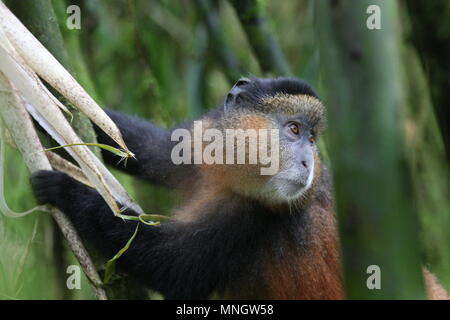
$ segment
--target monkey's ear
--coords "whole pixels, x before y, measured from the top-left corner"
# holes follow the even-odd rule
[[[233,86],[227,95],[225,100],[224,103],[224,111],[225,113],[229,110],[236,104],[238,103],[240,98],[240,94],[244,91],[246,91],[242,88],[247,84],[251,82],[251,80],[247,78],[243,77],[238,80]]]

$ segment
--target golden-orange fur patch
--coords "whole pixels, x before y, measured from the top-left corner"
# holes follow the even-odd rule
[[[266,176],[261,176],[260,171],[261,166],[258,163],[250,165],[249,144],[257,144],[260,138],[258,134],[265,134],[270,137],[270,130],[273,126],[272,120],[266,115],[245,112],[243,111],[237,111],[225,116],[219,123],[214,123],[206,118],[203,126],[203,130],[211,128],[220,130],[223,136],[223,164],[215,164],[211,165],[205,164],[201,164],[201,170],[205,179],[209,184],[216,183],[220,184],[225,189],[235,191],[238,189],[247,190],[256,188],[269,178]],[[239,130],[242,135],[241,139],[234,139],[234,155],[233,164],[226,164],[226,129]],[[245,164],[237,164],[237,158],[238,150],[244,150],[245,154]],[[255,136],[250,131],[247,137],[246,130],[255,130]],[[270,138],[268,140],[268,150],[270,150]],[[203,143],[203,150],[209,143]],[[258,131],[261,129],[267,129],[267,131]]]
[[[294,243],[281,257],[269,252],[268,257],[265,263],[265,281],[268,285],[267,299],[303,299],[309,300],[324,299],[344,299],[344,294],[342,285],[341,268],[339,256],[338,240],[334,217],[332,213],[332,208],[325,209],[319,206],[316,206],[307,212],[311,220],[308,229],[308,244],[303,248],[299,248]]]
[[[262,100],[257,108],[266,113],[278,113],[290,115],[295,115],[300,114],[306,118],[316,127],[316,132],[322,132],[326,124],[325,109],[322,103],[317,99],[308,95],[300,95],[278,94],[277,95],[264,98]]]

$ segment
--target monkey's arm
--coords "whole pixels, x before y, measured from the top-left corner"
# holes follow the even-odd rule
[[[106,163],[110,164],[127,173],[138,176],[160,185],[171,187],[178,185],[185,178],[192,174],[195,166],[189,165],[174,165],[171,159],[171,152],[173,147],[177,142],[171,142],[171,132],[136,117],[130,116],[116,111],[106,110],[107,113],[117,126],[121,132],[124,140],[129,149],[135,154],[136,159],[128,159],[125,166],[125,161],[121,161],[120,157],[110,152],[102,150],[103,156]],[[116,147],[119,147],[109,136],[96,126],[95,126],[98,142]]]
[[[201,299],[207,298],[215,288],[219,287],[219,278],[227,274],[230,254],[234,248],[228,244],[218,234],[220,226],[199,223],[195,225],[177,222],[169,222],[157,227],[141,224],[136,237],[127,251],[119,259],[117,263],[118,268],[149,287],[162,293],[168,299],[196,298]],[[97,191],[78,182],[63,173],[55,171],[40,171],[32,175],[31,182],[38,202],[51,204],[61,209],[70,219],[84,240],[90,243],[107,258],[113,257],[126,243],[132,235],[136,227],[136,222],[128,221],[115,217]],[[219,251],[215,244],[221,244]],[[125,214],[135,214],[129,211]]]

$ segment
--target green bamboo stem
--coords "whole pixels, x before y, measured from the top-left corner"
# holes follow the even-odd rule
[[[450,1],[446,0],[436,0],[434,1],[407,1],[405,2],[410,18],[412,29],[410,33],[410,37],[413,43],[417,48],[422,61],[425,66],[428,79],[431,84],[430,91],[434,107],[443,137],[447,157],[447,161],[450,161],[450,109],[448,105],[450,98],[449,82],[450,66],[448,62],[450,55],[450,25],[448,22],[450,19]],[[428,28],[423,26],[432,26],[432,31]]]
[[[408,66],[408,73],[405,77],[408,91],[408,100],[406,112],[410,129],[414,123],[414,129],[409,131],[407,160],[409,160],[413,175],[415,194],[417,201],[422,229],[421,231],[425,256],[428,267],[446,287],[448,292],[450,288],[450,252],[445,244],[450,244],[450,199],[447,194],[450,189],[450,170],[437,120],[434,112],[428,83],[417,53],[411,45],[404,49],[403,60]]]
[[[208,43],[209,41],[208,35],[203,24],[199,24],[196,29],[195,33],[194,54],[192,58],[190,59],[186,75],[187,97],[189,113],[192,118],[199,117],[204,111],[206,109],[205,100],[206,82],[205,84],[206,72],[206,64]]]
[[[289,65],[267,22],[267,18],[265,16],[262,2],[255,0],[230,0],[235,9],[237,15],[247,36],[247,39],[255,54],[263,72],[266,73],[278,76],[287,76],[291,74]]]
[[[417,236],[417,214],[414,206],[410,180],[403,158],[403,142],[399,112],[405,98],[402,84],[399,51],[399,33],[397,27],[397,2],[368,0],[354,1],[322,1],[316,1],[317,25],[317,35],[319,39],[323,82],[329,116],[328,144],[330,157],[332,161],[343,255],[344,274],[347,297],[351,299],[424,299],[424,292],[420,269],[419,246]],[[366,26],[366,8],[374,3],[381,8],[382,30],[369,30]],[[378,265],[381,270],[381,289],[369,290],[366,284],[369,275],[365,272],[370,265]]]
[[[237,59],[225,40],[220,24],[220,20],[215,9],[210,0],[195,0],[195,5],[200,16],[207,28],[210,39],[215,56],[219,59],[222,65],[224,73],[230,82],[233,83],[243,75],[243,72],[239,64]]]

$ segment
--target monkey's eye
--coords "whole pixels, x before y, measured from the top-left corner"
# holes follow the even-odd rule
[[[298,124],[296,123],[290,123],[288,127],[289,127],[290,131],[295,135],[298,135],[300,133],[300,129]]]

